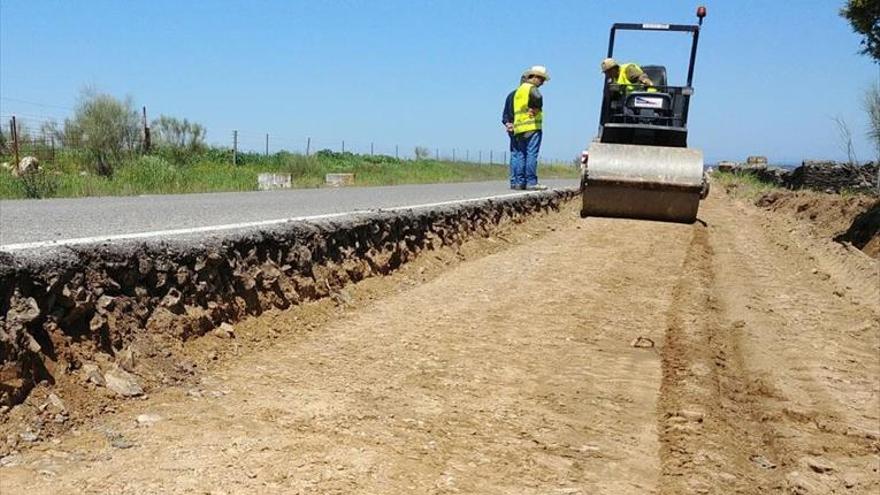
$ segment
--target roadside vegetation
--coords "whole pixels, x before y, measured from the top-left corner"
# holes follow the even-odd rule
[[[146,132],[130,98],[122,100],[90,90],[84,90],[72,117],[61,123],[47,123],[38,131],[19,130],[20,156],[34,155],[41,161],[39,170],[15,175],[12,170],[15,161],[10,132],[0,132],[0,162],[9,165],[0,169],[0,199],[187,193],[256,190],[258,173],[290,174],[294,188],[322,187],[326,173],[354,173],[356,185],[363,186],[491,180],[501,180],[507,177],[507,166],[432,160],[425,148],[416,148],[416,160],[404,160],[382,155],[363,155],[322,150],[309,156],[283,151],[272,154],[238,152],[233,165],[231,149],[210,146],[205,143],[206,129],[198,123],[163,115],[154,120]],[[542,178],[576,178],[579,171],[568,163],[554,166],[542,165],[540,171]]]
[[[266,156],[254,153],[238,154],[237,165],[231,165],[229,150],[208,149],[181,162],[160,152],[123,160],[109,176],[86,172],[78,156],[61,153],[54,163],[44,165],[40,172],[15,177],[7,170],[0,171],[0,199],[187,193],[257,190],[257,174],[264,173],[290,174],[295,188],[323,187],[325,173],[355,173],[355,185],[364,186],[491,180],[504,180],[507,176],[507,167],[500,165],[483,165],[427,160],[407,161],[384,156],[355,155],[350,153],[320,152],[310,157],[286,152]],[[568,165],[541,166],[542,178],[575,178],[577,170]]]
[[[772,190],[779,189],[777,185],[763,180],[749,173],[745,172],[738,173],[734,172],[725,172],[716,170],[712,174],[713,185],[721,188],[730,195],[734,197],[753,201]]]

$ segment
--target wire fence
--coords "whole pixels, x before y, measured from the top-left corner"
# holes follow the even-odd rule
[[[25,156],[35,156],[41,161],[50,162],[54,161],[56,156],[56,143],[54,137],[45,132],[41,132],[39,128],[19,118],[10,117],[2,119],[8,121],[7,130],[0,130],[0,154],[14,156],[16,161]]]
[[[340,153],[350,153],[367,156],[387,156],[402,160],[431,159],[441,161],[458,162],[478,164],[506,164],[509,157],[509,150],[491,147],[479,148],[421,145],[404,145],[373,141],[341,139],[337,140],[319,139],[308,137],[293,138],[254,131],[232,130],[226,133],[228,142],[224,144],[215,142],[214,146],[232,149],[241,152],[262,153],[267,155],[282,151],[310,155],[322,150]],[[568,163],[572,160],[555,160],[544,158],[541,163]]]
[[[310,156],[322,150],[368,156],[386,156],[401,160],[433,160],[484,165],[498,165],[508,163],[509,155],[508,149],[493,146],[472,148],[418,144],[405,144],[359,139],[329,139],[325,137],[291,136],[282,133],[264,132],[250,130],[235,129],[215,134],[222,138],[211,140],[211,147],[228,151],[230,163],[237,163],[242,153],[270,155],[285,152]],[[81,151],[86,149],[82,135],[69,131],[64,121],[69,117],[58,111],[64,107],[43,104],[41,110],[30,113],[0,113],[0,155],[21,157],[34,156],[42,161],[53,162],[61,151]],[[124,136],[124,154],[132,156],[149,152],[151,147],[151,129],[144,110],[143,122],[137,132],[130,132]],[[552,159],[542,156],[540,164],[573,164],[573,159]],[[2,98],[8,100],[23,102],[19,100]]]

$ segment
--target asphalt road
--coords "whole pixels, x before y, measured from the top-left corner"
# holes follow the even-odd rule
[[[74,239],[111,237],[160,231],[172,231],[276,220],[297,217],[419,205],[500,195],[522,193],[510,191],[504,181],[491,182],[389,186],[328,189],[300,189],[265,192],[247,192],[121,197],[101,197],[37,200],[0,200],[0,250],[16,245],[44,242],[63,242]],[[577,180],[544,180],[552,188],[577,187]]]

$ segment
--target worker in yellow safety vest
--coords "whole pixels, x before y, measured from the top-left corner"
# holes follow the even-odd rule
[[[646,91],[653,92],[657,91],[654,83],[636,63],[627,63],[620,65],[614,58],[605,58],[601,64],[601,71],[605,74],[607,83],[619,85],[623,92],[627,93],[635,91]]]
[[[512,129],[514,141],[511,150],[511,189],[543,190],[548,187],[538,183],[537,172],[538,157],[542,138],[543,114],[543,98],[538,88],[551,78],[545,66],[532,66],[523,73],[521,83],[513,94],[513,118]]]

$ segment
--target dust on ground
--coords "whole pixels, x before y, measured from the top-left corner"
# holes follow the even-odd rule
[[[827,240],[802,236],[785,221],[716,193],[700,209],[704,224],[686,225],[611,219],[578,219],[572,206],[503,237],[468,245],[460,253],[427,254],[394,276],[363,281],[334,298],[236,324],[235,339],[203,338],[187,344],[185,350],[202,369],[189,383],[154,392],[146,399],[121,403],[70,432],[3,459],[0,478],[1,493],[584,493],[876,493],[880,486],[880,296],[877,261]]]

